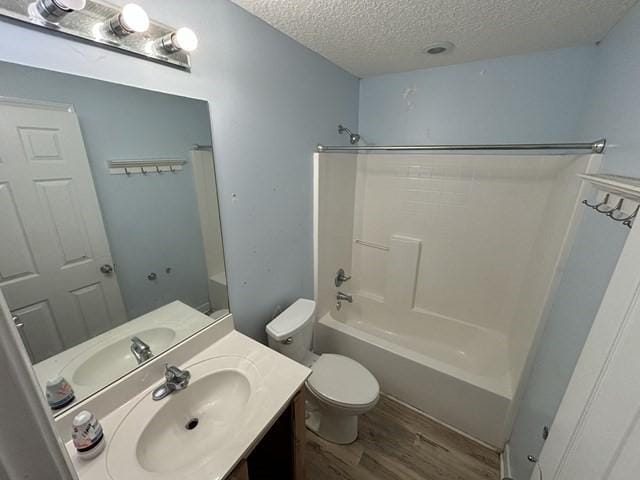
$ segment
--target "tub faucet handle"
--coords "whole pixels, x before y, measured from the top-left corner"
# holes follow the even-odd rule
[[[347,275],[343,268],[341,268],[336,272],[335,282],[334,282],[336,287],[339,287],[344,283],[350,280],[351,276]]]

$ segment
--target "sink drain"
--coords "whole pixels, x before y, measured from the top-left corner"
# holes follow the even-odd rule
[[[198,425],[199,421],[197,418],[191,418],[193,419],[189,420],[185,426],[185,427],[187,430],[191,430],[195,429]]]

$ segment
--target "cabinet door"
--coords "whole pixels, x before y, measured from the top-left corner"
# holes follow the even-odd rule
[[[228,480],[249,480],[248,468],[245,460],[242,460],[241,462],[231,474]]]

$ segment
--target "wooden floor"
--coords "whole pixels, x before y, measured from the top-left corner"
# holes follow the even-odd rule
[[[462,480],[499,479],[499,454],[435,422],[407,407],[387,397],[381,397],[375,409],[360,418],[359,438],[353,445],[341,446],[328,443],[307,430],[307,446],[306,450],[307,480]]]

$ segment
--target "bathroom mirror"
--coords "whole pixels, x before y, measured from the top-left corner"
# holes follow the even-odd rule
[[[229,312],[208,107],[206,102],[60,73],[0,62],[0,284],[50,404],[56,413],[106,386]],[[182,302],[206,314],[184,318],[171,314],[176,302]]]

